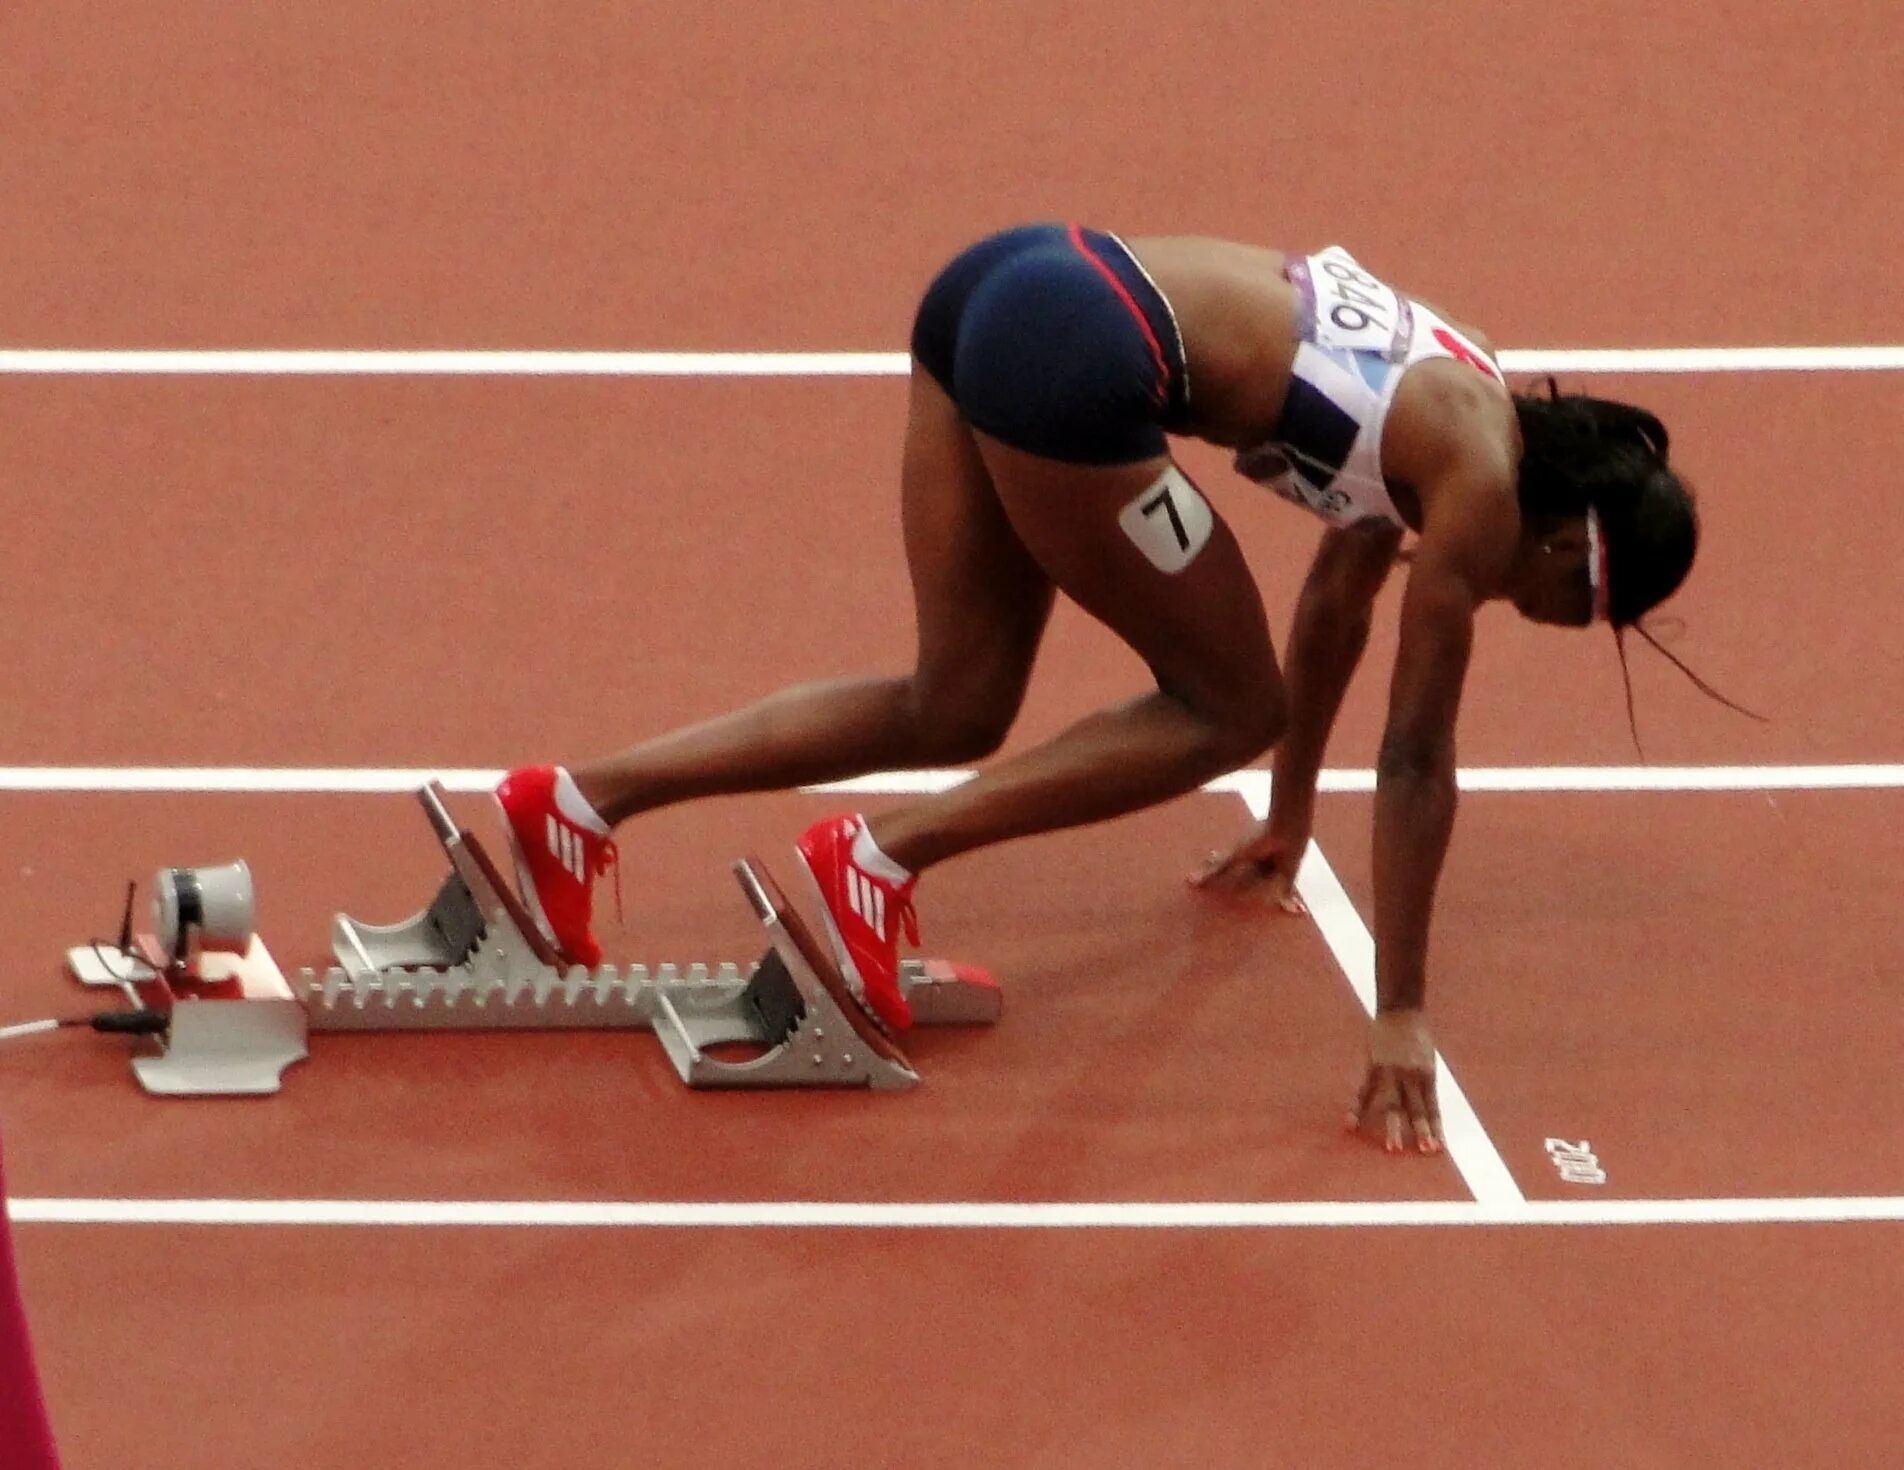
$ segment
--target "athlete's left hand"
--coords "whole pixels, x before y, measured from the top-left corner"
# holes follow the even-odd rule
[[[1382,1144],[1389,1153],[1403,1153],[1411,1136],[1416,1150],[1427,1155],[1441,1152],[1445,1145],[1435,1086],[1435,1048],[1420,1010],[1397,1010],[1378,1013],[1370,1023],[1367,1071],[1355,1103],[1347,1119],[1347,1128]]]
[[[1310,840],[1307,828],[1287,833],[1266,822],[1227,851],[1212,851],[1187,881],[1195,888],[1237,896],[1248,896],[1288,913],[1305,916],[1308,910],[1296,890],[1296,877]]]

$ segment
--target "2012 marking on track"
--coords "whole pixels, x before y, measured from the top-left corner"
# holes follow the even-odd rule
[[[1549,1136],[1544,1141],[1544,1148],[1563,1182],[1579,1185],[1601,1186],[1607,1182],[1607,1176],[1589,1140],[1583,1139],[1577,1142]]]

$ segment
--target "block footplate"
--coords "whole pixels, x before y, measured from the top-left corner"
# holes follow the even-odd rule
[[[755,965],[564,966],[543,939],[515,892],[474,836],[455,822],[434,783],[418,794],[452,868],[429,907],[400,925],[374,926],[339,914],[332,929],[336,965],[324,972],[300,971],[291,986],[312,1031],[647,1029],[655,1033],[685,1083],[704,1088],[802,1086],[907,1088],[920,1080],[902,1049],[856,1001],[828,952],[817,943],[757,856],[734,863],[733,872],[768,937],[768,950]],[[905,962],[900,977],[917,1025],[986,1025],[998,1020],[1003,995],[985,972],[939,960]],[[714,1047],[754,1047],[758,1054],[742,1057],[713,1055]]]

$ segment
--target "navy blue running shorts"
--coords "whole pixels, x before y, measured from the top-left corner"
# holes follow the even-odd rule
[[[1116,236],[1071,225],[1041,224],[1010,229],[982,240],[953,259],[926,290],[915,320],[910,350],[920,365],[945,389],[971,426],[1021,451],[1072,464],[1107,465],[1133,463],[1167,453],[1166,431],[1180,422],[1188,401],[1181,341],[1170,307]]]

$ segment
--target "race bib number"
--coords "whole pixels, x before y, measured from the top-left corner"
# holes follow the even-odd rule
[[[1405,336],[1409,320],[1408,307],[1393,289],[1363,270],[1342,247],[1331,247],[1306,261],[1315,300],[1315,341],[1322,346],[1391,355]]]
[[[1173,465],[1121,510],[1118,521],[1127,537],[1157,570],[1173,576],[1188,567],[1210,538],[1214,525],[1213,511],[1193,484]]]

